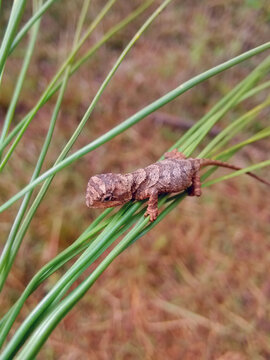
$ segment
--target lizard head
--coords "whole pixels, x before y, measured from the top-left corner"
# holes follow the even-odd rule
[[[132,176],[129,174],[124,175],[120,174],[107,173],[94,176],[90,178],[87,186],[86,197],[86,204],[88,207],[99,208],[107,208],[116,206],[121,205],[131,200],[132,196],[131,185],[132,187]]]

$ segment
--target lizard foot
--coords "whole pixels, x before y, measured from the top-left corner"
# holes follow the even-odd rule
[[[144,215],[146,218],[149,214],[150,218],[151,223],[152,222],[155,221],[158,216],[158,209],[153,210],[147,209],[147,210]]]
[[[200,188],[196,188],[194,191],[194,195],[198,197],[202,196],[201,195],[201,189]]]

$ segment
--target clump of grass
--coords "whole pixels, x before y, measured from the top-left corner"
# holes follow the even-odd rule
[[[36,43],[36,39],[39,31],[39,22],[53,1],[42,2],[38,0],[33,0],[33,16],[18,33],[19,22],[24,10],[25,1],[18,0],[12,9],[0,51],[0,73],[2,78],[6,61],[25,34],[30,31],[29,44],[4,124],[0,140],[0,152],[2,156],[0,171],[4,171],[16,148],[31,122],[44,104],[59,90],[57,98],[46,137],[29,184],[0,206],[0,212],[4,211],[23,196],[23,199],[11,229],[0,259],[0,287],[3,288],[24,237],[37,210],[50,186],[55,175],[91,151],[104,144],[145,118],[145,117],[200,83],[256,55],[269,50],[270,43],[263,44],[202,73],[189,80],[142,109],[117,126],[85,146],[68,156],[71,149],[92,113],[105,89],[131,49],[151,24],[170,2],[170,0],[163,1],[152,13],[127,45],[104,80],[77,127],[53,166],[41,174],[41,169],[48,151],[67,85],[71,75],[118,31],[122,29],[151,5],[152,1],[146,2],[126,18],[112,28],[88,51],[76,60],[79,50],[114,4],[115,0],[109,0],[82,36],[83,26],[90,1],[85,0],[78,21],[72,49],[37,103],[23,119],[10,131],[14,114]],[[73,308],[116,257],[132,244],[147,233],[161,221],[185,198],[186,193],[175,196],[162,196],[159,201],[160,215],[154,223],[149,223],[149,219],[144,217],[145,207],[144,202],[129,203],[114,213],[111,209],[105,210],[78,238],[74,243],[59,254],[38,271],[16,302],[0,321],[0,345],[3,346],[21,309],[30,295],[56,271],[69,261],[78,258],[30,313],[7,343],[0,359],[9,359],[16,354],[18,359],[31,359],[36,356],[53,330],[68,312]],[[190,156],[206,136],[214,125],[246,98],[252,96],[269,85],[269,83],[258,84],[264,79],[270,68],[269,56],[238,84],[172,146]],[[266,100],[228,125],[223,131],[206,146],[199,156],[206,157],[210,155],[223,160],[227,160],[246,145],[270,135],[269,128],[261,130],[251,137],[232,147],[225,149],[231,138],[244,129],[269,103],[269,99]],[[202,183],[205,187],[234,176],[270,165],[270,161],[264,161],[228,175]],[[79,277],[112,245],[108,254],[84,280]],[[43,184],[37,195],[33,196],[33,192],[41,182]],[[202,176],[204,181],[215,169],[211,169]],[[121,236],[122,238],[116,245],[112,246]],[[69,291],[76,280],[76,287]]]

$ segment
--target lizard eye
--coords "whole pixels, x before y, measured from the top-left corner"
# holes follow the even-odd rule
[[[104,202],[109,201],[112,199],[112,195],[110,194],[108,194],[104,196],[103,199]]]

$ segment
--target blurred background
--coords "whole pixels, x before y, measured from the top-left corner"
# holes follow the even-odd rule
[[[39,359],[216,359],[221,360],[270,359],[270,289],[269,266],[270,205],[268,188],[246,176],[241,176],[203,190],[201,199],[187,198],[156,227],[123,253],[106,271],[82,300],[60,324],[50,337],[39,355]],[[269,40],[270,7],[268,1],[248,0],[178,1],[174,0],[140,39],[119,69],[102,97],[74,147],[76,149],[88,143],[148,104],[180,84],[203,71]],[[156,161],[192,124],[198,120],[223,96],[252,70],[266,55],[262,54],[201,84],[103,146],[92,152],[56,176],[50,189],[32,222],[5,288],[1,311],[5,312],[16,299],[34,274],[48,261],[73,242],[101,211],[86,208],[84,198],[88,178],[96,173],[109,172],[128,172]],[[82,4],[82,0],[66,1],[55,2],[43,19],[38,41],[15,117],[15,124],[31,109],[71,48],[76,24]],[[104,78],[129,40],[157,5],[157,1],[146,12],[110,40],[70,81],[44,169],[52,164],[75,129]],[[0,178],[0,194],[3,202],[28,182],[45,136],[56,97],[41,109],[29,127],[8,166]],[[7,64],[0,95],[0,121],[2,122],[9,104],[25,49],[21,44]],[[118,0],[82,49],[82,53],[99,39],[114,24],[122,19],[142,2]],[[246,166],[268,159],[270,148],[269,140],[263,140],[243,149],[230,161],[240,166]],[[213,129],[201,148],[232,119],[249,110],[264,99],[265,93],[260,94],[242,103]],[[39,288],[31,297],[21,313],[22,319],[61,275],[57,273],[47,281],[47,287]],[[18,203],[2,215],[0,227],[2,248],[18,207]],[[269,108],[246,131],[250,135],[269,121]],[[106,2],[93,0],[87,14],[87,26]],[[10,10],[11,2],[3,1],[0,29],[2,35]],[[258,172],[270,180],[269,168]],[[29,1],[24,21],[31,12]],[[235,143],[245,139],[247,134],[243,133],[243,138],[238,136]]]

